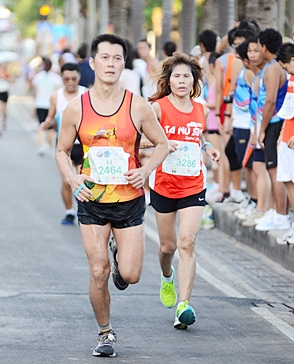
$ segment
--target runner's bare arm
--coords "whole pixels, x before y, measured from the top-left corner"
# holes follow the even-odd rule
[[[147,138],[154,146],[153,154],[145,165],[138,169],[134,169],[127,172],[127,179],[134,187],[138,188],[143,187],[145,181],[152,171],[158,167],[163,162],[169,151],[168,141],[160,125],[152,108],[142,97],[134,96],[131,109],[131,115],[134,123],[138,131],[145,134]]]
[[[264,81],[266,88],[266,98],[263,111],[262,120],[261,131],[265,131],[274,112],[276,104],[277,95],[279,87],[280,78],[277,76],[280,75],[279,69],[280,67],[278,63],[273,63],[275,64],[270,65],[265,72]]]
[[[76,98],[71,101],[66,108],[63,115],[60,133],[58,140],[56,151],[56,161],[60,172],[64,178],[70,185],[73,191],[76,192],[85,180],[92,181],[91,177],[84,175],[76,175],[73,170],[69,157],[77,135],[77,131],[81,120],[81,102],[80,98]],[[85,187],[83,189],[83,195],[79,194],[78,199],[85,201],[92,197],[92,191]]]

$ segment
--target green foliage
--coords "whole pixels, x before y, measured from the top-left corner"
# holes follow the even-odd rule
[[[146,26],[147,30],[151,30],[153,28],[152,23],[152,12],[155,7],[162,7],[162,0],[146,0],[145,5],[144,13],[145,17]]]
[[[38,22],[42,18],[39,13],[39,8],[45,4],[47,4],[53,9],[48,18],[50,20],[54,11],[54,8],[62,8],[64,5],[64,0],[14,0],[10,0],[7,4],[12,12],[15,14],[14,20],[20,32],[23,37],[33,37],[36,32],[36,27]]]

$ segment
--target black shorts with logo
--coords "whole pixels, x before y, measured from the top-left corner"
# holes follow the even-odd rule
[[[277,141],[280,135],[280,132],[284,121],[280,121],[275,123],[269,124],[265,132],[264,147],[264,155],[266,167],[266,169],[269,169],[277,167]]]
[[[77,200],[78,204],[78,209],[77,214],[79,223],[87,225],[101,225],[103,226],[110,223],[113,228],[120,229],[140,225],[143,223],[146,206],[145,201],[145,194],[137,198],[126,202],[104,203],[100,203],[92,201],[84,202]]]
[[[208,204],[205,198],[206,193],[206,189],[197,194],[196,194],[181,198],[174,198],[176,199],[166,197],[161,195],[154,191],[155,190],[150,189],[150,200],[151,200],[150,204],[157,212],[162,213],[167,213],[174,212],[180,209],[196,206],[204,206]]]

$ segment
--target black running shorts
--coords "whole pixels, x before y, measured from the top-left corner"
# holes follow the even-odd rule
[[[283,121],[278,122],[269,124],[267,128],[265,133],[264,146],[264,155],[265,159],[266,169],[269,169],[277,167],[277,141],[280,135],[280,132],[283,124]]]
[[[84,202],[77,200],[78,204],[78,209],[77,214],[79,223],[87,225],[101,225],[103,226],[110,223],[113,228],[120,229],[140,225],[144,222],[144,215],[146,207],[145,200],[145,194],[139,197],[130,201],[125,202],[107,203],[100,203],[92,201]]]
[[[206,189],[197,194],[191,195],[186,197],[173,199],[174,198],[169,198],[161,195],[151,189],[150,192],[150,200],[151,200],[150,204],[157,212],[162,213],[167,213],[174,212],[180,209],[196,206],[204,206],[208,204],[205,199]]]

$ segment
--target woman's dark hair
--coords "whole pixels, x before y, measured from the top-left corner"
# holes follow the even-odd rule
[[[193,78],[193,87],[190,95],[191,99],[200,95],[202,89],[199,81],[203,81],[202,70],[196,58],[192,56],[188,56],[187,54],[175,52],[172,56],[167,58],[163,63],[162,68],[159,74],[154,76],[157,81],[157,92],[147,99],[151,102],[163,98],[171,93],[171,89],[169,84],[171,75],[175,67],[182,64],[186,65],[190,67]]]
[[[215,65],[216,61],[216,59],[220,57],[222,54],[219,52],[214,51],[214,52],[211,53],[208,60],[208,63],[211,64]]]

